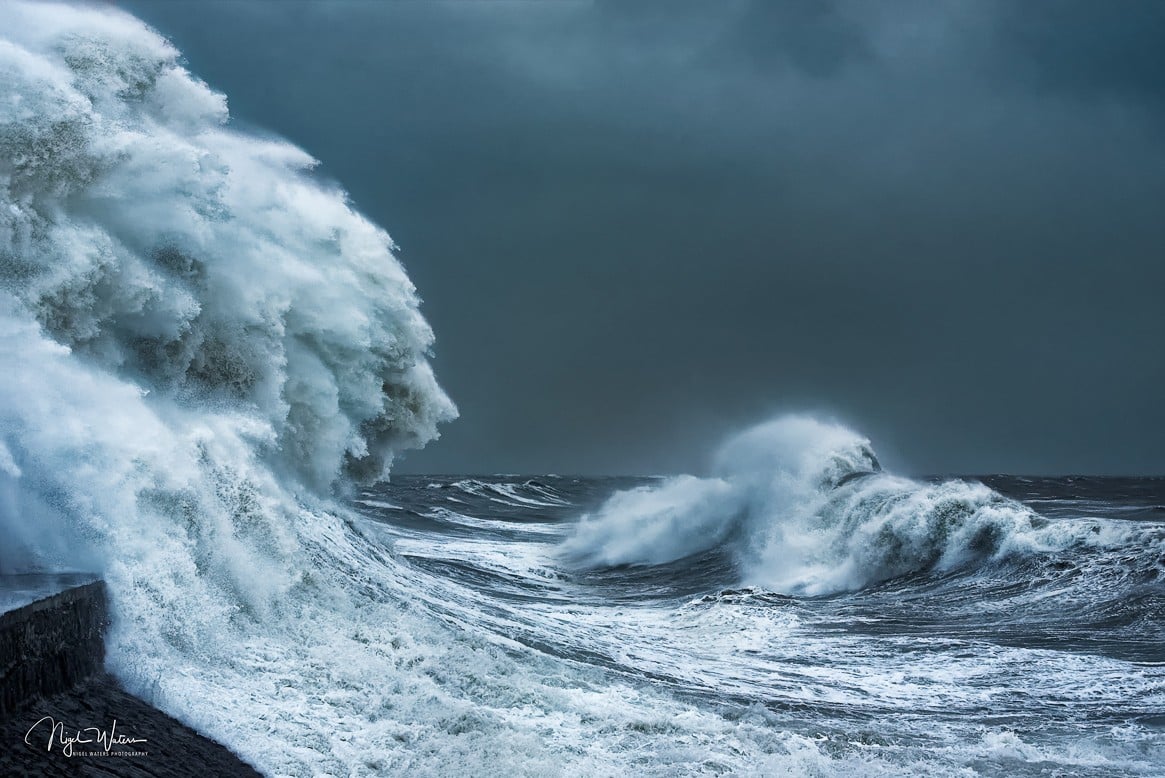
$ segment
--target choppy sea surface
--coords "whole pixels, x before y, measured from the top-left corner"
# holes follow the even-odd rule
[[[799,734],[824,753],[873,771],[900,769],[1018,775],[1165,774],[1165,478],[1030,478],[999,476],[958,479],[959,484],[990,486],[1005,509],[1032,513],[1034,527],[1006,529],[1044,535],[1043,543],[953,566],[916,570],[852,590],[801,596],[740,584],[743,568],[735,539],[661,564],[578,565],[563,557],[562,545],[578,534],[579,515],[596,512],[616,491],[656,492],[663,479],[583,478],[541,476],[398,477],[389,485],[363,492],[356,502],[369,528],[414,571],[418,606],[459,628],[521,651],[550,655],[581,669],[596,681],[661,692],[704,712]],[[683,714],[643,724],[686,740]],[[932,538],[886,539],[886,543],[928,543]]]

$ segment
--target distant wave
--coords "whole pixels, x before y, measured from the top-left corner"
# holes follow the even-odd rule
[[[1038,534],[1045,522],[1032,511],[978,483],[955,480],[931,485],[884,473],[867,439],[841,426],[802,416],[787,416],[755,427],[730,440],[716,455],[713,478],[679,477],[615,494],[594,513],[585,517],[561,549],[565,559],[587,567],[668,563],[724,545],[731,548],[741,569],[742,583],[786,594],[815,595],[855,589],[909,573],[934,569],[947,570],[1022,548],[1038,549],[1045,540]]]
[[[517,484],[505,483],[492,483],[474,479],[465,479],[452,483],[451,487],[464,494],[474,496],[483,496],[488,499],[512,507],[532,506],[537,507],[559,506],[567,504],[565,500],[544,484],[532,479]]]

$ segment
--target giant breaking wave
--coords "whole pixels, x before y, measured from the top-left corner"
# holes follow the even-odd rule
[[[135,538],[114,538],[113,517],[142,516],[143,531],[191,546],[190,562],[216,570],[218,588],[248,589],[235,580],[253,562],[272,569],[275,580],[292,585],[285,561],[295,535],[265,500],[270,493],[326,493],[343,478],[376,479],[386,473],[396,452],[434,439],[439,423],[455,417],[455,408],[436,383],[426,357],[434,338],[387,234],[352,210],[343,193],[311,180],[312,158],[288,143],[249,136],[229,128],[225,99],[181,67],[176,49],[145,27],[120,14],[42,4],[6,4],[0,12],[0,78],[6,86],[0,107],[0,343],[6,370],[0,381],[6,534],[22,541],[0,551],[2,566],[57,565],[104,559],[102,544],[133,545]],[[227,537],[246,560],[211,560]],[[194,515],[219,517],[213,529],[191,520]]]
[[[224,97],[187,72],[172,45],[137,20],[113,9],[45,3],[0,3],[0,323],[0,571],[92,569],[106,577],[114,605],[109,664],[132,689],[229,743],[269,769],[341,770],[332,739],[342,707],[322,700],[327,684],[353,686],[369,672],[391,685],[393,664],[420,652],[384,612],[360,635],[359,602],[372,586],[350,572],[384,556],[364,545],[330,495],[347,483],[382,478],[398,451],[427,443],[457,411],[435,380],[426,357],[434,338],[387,233],[354,211],[343,192],[312,179],[313,158],[289,143],[231,128]],[[339,669],[290,706],[318,726],[285,714],[263,722],[272,694],[318,659],[327,634],[333,659],[367,651],[368,634],[393,647],[379,669],[355,660],[345,682]],[[363,730],[352,748],[370,753],[399,733],[386,724]],[[293,750],[261,745],[257,730],[301,744]],[[410,727],[426,717],[404,712]]]

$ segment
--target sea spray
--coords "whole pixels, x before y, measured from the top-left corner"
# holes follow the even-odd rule
[[[244,704],[232,713],[198,706],[198,699],[247,694],[238,684],[245,636],[267,634],[272,645],[290,639],[277,626],[319,608],[335,610],[338,629],[351,606],[342,571],[355,538],[329,494],[348,481],[382,478],[399,450],[429,442],[456,409],[436,383],[426,357],[434,338],[387,234],[354,211],[343,192],[312,179],[313,159],[287,142],[245,134],[229,126],[225,98],[185,71],[173,46],[144,25],[118,10],[47,3],[0,4],[0,317],[0,440],[4,453],[0,484],[0,565],[6,571],[94,568],[108,580],[114,607],[109,663],[130,687],[237,746],[253,709]],[[194,693],[183,679],[190,672],[209,685]],[[302,646],[319,643],[326,635],[310,631],[297,639]],[[322,765],[334,759],[325,747],[312,758]]]
[[[980,484],[958,481],[924,483],[883,473],[869,441],[843,426],[793,414],[760,424],[731,438],[715,453],[712,478],[681,476],[614,494],[596,512],[583,517],[573,535],[562,544],[563,558],[574,565],[660,564],[677,561],[722,545],[730,546],[737,561],[742,585],[761,586],[779,593],[817,595],[855,589],[897,576],[984,559],[1019,545],[1033,545],[1041,520],[1028,509]]]
[[[282,568],[279,549],[292,547],[294,532],[273,517],[304,492],[326,494],[340,479],[374,480],[386,474],[396,451],[430,441],[456,410],[436,383],[425,356],[434,339],[387,234],[352,210],[344,194],[311,179],[312,158],[286,142],[248,135],[230,128],[224,99],[181,67],[177,51],[155,33],[121,12],[43,3],[7,3],[0,7],[0,68],[6,88],[0,104],[0,299],[5,355],[1,436],[13,466],[5,469],[7,504],[2,523],[21,544],[27,565],[87,564],[117,524],[141,515],[144,528],[193,543],[194,557],[213,555],[216,543],[263,549]],[[58,539],[72,535],[81,557],[69,560]],[[16,551],[7,551],[4,565],[17,565]],[[256,558],[241,566],[254,574]]]

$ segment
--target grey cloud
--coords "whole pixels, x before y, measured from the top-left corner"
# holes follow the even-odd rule
[[[135,2],[124,4],[174,38],[195,71],[229,95],[235,116],[285,135],[308,149],[397,240],[438,336],[436,369],[463,412],[439,442],[402,463],[413,471],[653,472],[696,469],[721,435],[773,412],[804,407],[834,413],[870,434],[889,460],[922,471],[1165,471],[1162,407],[1165,249],[1165,147],[1157,125],[1141,118],[1156,99],[1152,79],[1032,38],[1025,12],[979,3],[352,3],[312,4]],[[1088,41],[1084,9],[1055,39]],[[1113,33],[1113,50],[1137,47]]]
[[[1134,101],[1147,101],[1158,109],[1165,108],[1165,5],[1155,0],[1117,0],[1101,3],[1084,0],[1065,0],[1061,2],[1001,3],[996,6],[995,29],[1001,48],[1014,56],[1015,73],[1035,87],[1068,90],[1088,97],[1108,93]]]
[[[860,62],[872,55],[863,31],[856,21],[848,16],[838,4],[827,0],[793,0],[776,3],[754,0],[732,25],[730,34],[719,43],[716,54],[728,60],[738,59],[753,67],[769,67],[778,64],[794,67],[811,76],[822,78],[834,75],[845,66]]]

